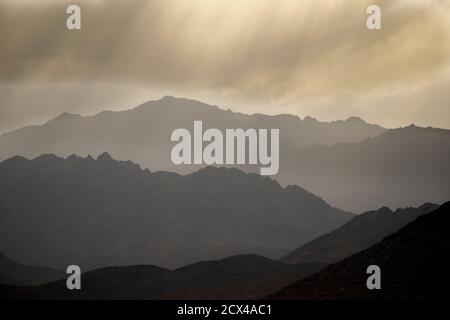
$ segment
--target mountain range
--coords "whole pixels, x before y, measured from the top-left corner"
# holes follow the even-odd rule
[[[252,299],[266,296],[277,299],[410,299],[442,297],[448,282],[444,273],[448,265],[449,240],[445,232],[450,204],[438,205],[450,198],[450,130],[409,126],[404,128],[386,129],[354,117],[345,121],[321,122],[309,117],[303,119],[290,115],[244,115],[189,99],[166,97],[126,111],[101,113],[87,117],[64,114],[42,125],[26,127],[0,136],[0,252],[0,296],[8,298],[115,299]],[[271,178],[257,175],[255,166],[218,167],[176,166],[170,161],[170,133],[177,128],[191,128],[194,120],[202,120],[205,128],[280,128],[280,172]],[[82,267],[84,292],[67,292],[61,271],[73,263]],[[366,269],[369,264],[380,265],[382,272],[383,290],[368,291],[365,285]]]
[[[202,260],[216,259],[239,254],[254,253],[273,258],[279,258],[300,245],[340,226],[352,218],[353,214],[332,207],[320,198],[297,186],[282,187],[275,180],[255,174],[248,174],[234,168],[222,168],[208,167],[186,176],[165,172],[151,172],[131,162],[113,160],[109,154],[104,153],[96,159],[71,156],[65,159],[52,155],[46,155],[30,160],[20,157],[14,157],[0,163],[0,248],[10,259],[31,265],[44,265],[64,271],[68,265],[77,264],[85,271],[100,267],[147,264],[170,268],[178,267]]]
[[[54,154],[61,157],[67,157],[73,154],[84,157],[91,155],[96,157],[107,150],[117,160],[129,160],[153,171],[167,171],[185,174],[197,171],[201,165],[174,165],[169,155],[174,144],[170,140],[173,130],[179,128],[192,129],[194,120],[202,120],[204,128],[230,129],[237,128],[280,128],[280,172],[274,177],[284,186],[294,184],[299,185],[318,195],[334,206],[353,212],[362,212],[386,205],[393,208],[419,205],[425,202],[441,203],[449,198],[450,131],[438,129],[411,127],[388,130],[380,126],[367,123],[355,116],[344,121],[322,122],[309,117],[302,119],[296,116],[285,114],[272,116],[260,114],[249,115],[225,110],[193,100],[170,97],[165,97],[159,100],[147,102],[133,109],[117,112],[105,111],[92,116],[83,116],[65,113],[42,125],[26,127],[0,136],[0,161],[18,155],[32,158],[45,154]],[[256,166],[237,166],[244,172],[257,172]],[[423,166],[427,162],[434,166]]]
[[[450,240],[446,232],[450,211],[450,201],[437,209],[434,205],[427,204],[416,210],[424,212],[417,219],[370,247],[327,267],[323,264],[305,263],[291,265],[254,255],[244,255],[234,256],[219,260],[198,262],[175,270],[170,270],[148,265],[103,268],[83,273],[82,278],[82,290],[67,291],[65,279],[37,286],[22,286],[0,285],[0,298],[5,299],[255,299],[263,297],[274,299],[304,299],[308,300],[323,299],[426,299],[446,297],[449,282],[445,275],[449,265]],[[381,269],[381,290],[368,290],[366,284],[367,275],[366,270],[369,265],[378,265]],[[382,209],[367,214],[362,223],[380,219],[387,214],[394,215]],[[387,227],[396,219],[383,217]],[[401,213],[408,217],[414,213],[410,209],[406,209]],[[356,224],[353,218],[352,225]]]
[[[196,171],[198,167],[190,169],[174,166],[169,160],[171,146],[170,137],[173,130],[179,128],[192,128],[194,120],[203,120],[204,129],[215,128],[222,130],[229,128],[280,128],[280,143],[295,148],[313,145],[332,145],[339,142],[358,142],[386,131],[382,126],[367,123],[355,116],[344,121],[321,122],[309,117],[302,120],[297,116],[286,114],[272,116],[260,114],[249,115],[226,110],[194,100],[167,96],[159,100],[150,101],[132,109],[118,112],[104,111],[92,116],[82,116],[66,112],[42,125],[28,126],[0,136],[0,161],[18,155],[32,158],[49,153],[64,157],[74,154],[81,156],[91,155],[96,157],[106,150],[116,159],[133,161],[152,170],[162,170],[186,173]]]
[[[323,263],[333,263],[343,259],[355,253],[363,250],[379,242],[385,237],[397,231],[420,216],[435,210],[440,206],[428,203],[416,208],[399,208],[394,212],[386,207],[358,215],[342,226],[303,245],[279,260],[284,263],[297,264],[310,262]]]
[[[67,291],[66,280],[55,281],[44,285],[19,287],[15,286],[0,285],[0,298],[9,299],[81,299],[85,300],[106,299],[249,299],[258,298],[280,289],[292,282],[305,277],[322,267],[320,264],[309,264],[294,266],[281,263],[259,256],[250,254],[230,257],[220,260],[199,262],[172,271],[155,266],[147,265],[102,268],[82,274],[82,290]]]
[[[404,128],[392,129],[358,143],[341,143],[331,146],[317,146],[299,149],[292,155],[282,155],[280,162],[280,173],[276,178],[281,184],[291,181],[301,181],[302,187],[322,197],[328,202],[334,206],[355,212],[363,212],[386,206],[391,208],[408,207],[416,207],[428,202],[441,204],[450,198],[450,136],[450,130],[427,128],[421,128],[412,125]]]
[[[421,216],[395,233],[384,238],[381,242],[330,266],[304,279],[298,281],[271,295],[270,298],[277,299],[300,299],[304,300],[341,299],[408,299],[412,300],[423,299],[446,299],[448,295],[449,280],[447,273],[450,266],[449,254],[450,250],[450,238],[448,234],[448,226],[450,222],[450,202],[447,202],[433,212]],[[366,281],[369,276],[366,272],[369,265],[378,265],[381,271],[381,290],[369,290],[366,285]]]
[[[274,261],[257,255],[246,255],[234,256],[219,260],[198,262],[175,270],[171,270],[149,265],[104,268],[95,270],[82,274],[82,290],[68,291],[65,279],[38,286],[25,286],[21,287],[4,285],[0,283],[0,298],[9,299],[81,299],[85,300],[112,299],[226,299],[256,299],[280,289],[292,282],[305,277],[320,269],[323,265],[317,264],[309,264],[293,266]]]

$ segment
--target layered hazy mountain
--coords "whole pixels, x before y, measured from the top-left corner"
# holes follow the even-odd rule
[[[384,208],[353,219],[348,224],[348,229],[366,229],[366,224],[373,221],[375,230],[380,230],[380,220],[384,226],[399,224],[418,215],[417,219],[372,246],[328,267],[319,264],[305,263],[291,265],[254,255],[242,255],[229,257],[224,259],[198,262],[175,270],[171,270],[149,265],[101,268],[83,274],[83,291],[70,291],[66,289],[65,279],[34,287],[23,287],[0,285],[0,297],[4,299],[253,299],[267,296],[274,299],[424,299],[446,297],[449,282],[445,274],[449,266],[449,249],[450,244],[446,229],[449,222],[450,202],[436,209],[436,205],[428,204],[416,209],[409,208],[391,212]],[[381,267],[382,290],[368,290],[366,286],[367,267],[373,264]],[[390,216],[397,214],[404,217],[396,219]]]
[[[359,212],[372,210],[384,206],[392,208],[405,207],[416,207],[428,202],[441,203],[450,198],[450,134],[450,130],[415,127],[417,126],[389,130],[377,136],[358,143],[342,143],[331,146],[320,146],[298,149],[291,155],[284,155],[281,160],[280,167],[280,174],[276,177],[280,182],[297,181],[306,189],[321,196],[335,206]]]
[[[280,172],[275,177],[282,185],[297,184],[320,196],[334,206],[355,212],[363,212],[384,206],[394,208],[420,205],[426,202],[441,203],[450,197],[450,130],[412,127],[388,130],[376,125],[368,124],[358,118],[351,118],[345,121],[320,122],[308,117],[303,120],[296,116],[288,115],[269,116],[260,114],[248,115],[234,112],[187,99],[167,97],[160,100],[149,102],[128,111],[116,112],[102,112],[94,116],[84,117],[65,113],[43,125],[28,127],[0,136],[0,159],[21,155],[31,158],[48,153],[66,157],[73,154],[85,157],[90,154],[95,157],[107,150],[115,159],[132,161],[152,170],[163,170],[185,174],[198,170],[200,166],[183,165],[175,166],[170,159],[170,151],[174,144],[170,140],[171,132],[177,128],[186,128],[192,131],[194,120],[202,120],[204,129],[211,128],[280,128]],[[256,167],[240,166],[240,170],[255,171]]]
[[[421,216],[397,232],[384,238],[381,242],[365,250],[355,254],[308,277],[292,284],[271,296],[276,299],[402,299],[429,299],[436,298],[445,299],[448,295],[449,280],[447,273],[450,266],[450,238],[448,234],[448,226],[450,222],[450,202],[447,202],[435,211]],[[381,270],[381,290],[367,290],[366,281],[368,277],[366,270],[369,265],[378,265]]]
[[[67,291],[65,279],[36,287],[15,287],[0,285],[0,298],[13,299],[170,299],[256,299],[280,289],[289,284],[311,274],[318,267],[309,265],[295,266],[288,265],[255,255],[241,255],[213,261],[203,261],[174,270],[170,270],[149,265],[118,267],[111,267],[94,270],[83,274],[83,290]]]
[[[173,165],[170,160],[170,152],[172,145],[170,138],[173,130],[179,128],[192,129],[194,120],[202,120],[204,129],[211,128],[225,129],[230,128],[281,128],[280,135],[281,144],[294,148],[318,144],[331,145],[340,142],[356,142],[383,133],[385,129],[377,125],[368,124],[358,118],[350,118],[345,121],[321,122],[309,117],[304,119],[288,114],[273,116],[259,114],[249,115],[225,110],[193,100],[167,96],[159,100],[147,102],[131,110],[116,112],[107,111],[88,117],[65,113],[43,125],[26,127],[0,136],[0,160],[18,155],[33,157],[48,153],[66,157],[72,154],[83,156],[91,155],[96,156],[107,150],[115,159],[130,160],[152,170],[176,171],[181,173],[191,172],[199,168],[179,167]]]
[[[438,205],[428,203],[416,208],[406,208],[398,209],[394,212],[386,207],[359,215],[353,218],[347,223],[335,230],[327,234],[321,236],[305,244],[280,260],[282,262],[294,264],[317,262],[324,263],[333,263],[343,259],[355,253],[363,250],[381,241],[384,237],[397,231],[420,216],[437,209]]]
[[[369,193],[353,196],[355,189],[351,182],[355,175],[346,176],[345,188],[333,189],[337,182],[335,176],[323,174],[324,168],[318,166],[312,168],[305,162],[303,152],[310,154],[309,145],[331,145],[344,142],[361,142],[367,138],[377,136],[387,130],[377,125],[368,124],[356,117],[350,118],[345,121],[321,122],[308,117],[303,120],[296,116],[288,115],[269,116],[260,114],[248,115],[225,110],[196,101],[181,98],[165,97],[163,99],[149,102],[128,111],[116,112],[102,112],[94,116],[86,117],[66,113],[40,126],[31,126],[0,136],[0,160],[4,160],[13,156],[20,155],[30,158],[49,153],[64,157],[74,154],[85,157],[90,154],[95,157],[107,150],[116,160],[131,160],[152,171],[161,170],[186,174],[198,170],[201,166],[175,166],[170,159],[170,151],[174,144],[170,140],[172,130],[179,128],[192,129],[194,120],[202,120],[204,129],[215,128],[223,130],[227,128],[280,128],[280,173],[275,178],[283,185],[296,184],[302,186],[306,184],[325,199],[330,199],[334,205],[357,211],[372,209],[374,202],[379,207],[388,203],[383,199]],[[393,205],[407,203],[411,199],[403,195],[393,195]],[[249,172],[254,172],[258,168],[241,165],[240,169]],[[432,192],[425,189],[423,198],[426,198]],[[313,149],[311,157],[315,156]],[[378,183],[373,188],[379,188]],[[333,150],[330,158],[334,157]],[[342,170],[337,166],[336,171]],[[420,199],[424,202],[429,199]]]
[[[176,267],[202,260],[220,258],[237,254],[254,253],[277,259],[300,245],[334,229],[348,221],[353,215],[330,206],[320,198],[297,186],[281,187],[275,180],[255,174],[247,174],[236,169],[208,167],[186,176],[165,172],[153,173],[130,162],[115,161],[105,152],[96,160],[91,157],[81,158],[74,156],[63,159],[49,154],[30,160],[20,157],[14,157],[0,163],[0,249],[13,259],[22,263],[63,269],[72,264],[79,264],[84,270],[115,265],[152,264],[164,267]]]

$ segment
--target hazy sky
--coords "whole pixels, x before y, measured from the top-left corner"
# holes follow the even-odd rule
[[[40,123],[63,112],[90,114],[103,110],[128,109],[146,100],[158,98],[167,94],[192,98],[246,113],[292,113],[304,117],[308,115],[324,120],[342,119],[354,115],[388,127],[412,124],[450,128],[450,0],[393,0],[377,1],[355,0],[168,0],[82,0],[75,1],[53,0],[0,0],[0,133],[28,124]],[[82,11],[82,31],[70,31],[65,28],[66,6],[73,3],[80,4]],[[366,9],[369,4],[379,4],[382,10],[382,30],[370,31],[366,28]]]

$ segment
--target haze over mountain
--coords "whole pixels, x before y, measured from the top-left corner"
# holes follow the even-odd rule
[[[292,181],[301,181],[303,187],[312,192],[321,196],[330,203],[335,206],[356,212],[362,212],[385,206],[392,208],[405,207],[416,207],[428,202],[440,204],[450,198],[450,134],[449,130],[409,126],[409,127],[389,130],[377,136],[358,143],[342,143],[331,146],[319,146],[297,149],[293,155],[285,154],[280,157],[280,172],[276,179],[283,184]]]
[[[198,170],[202,166],[175,166],[170,159],[170,151],[174,144],[170,140],[172,131],[178,128],[192,129],[194,120],[202,120],[204,129],[215,128],[223,130],[227,128],[280,128],[280,139],[281,159],[292,150],[302,147],[317,144],[332,145],[338,142],[360,141],[382,133],[385,129],[377,125],[368,124],[358,118],[351,118],[345,121],[321,122],[308,117],[303,120],[296,116],[288,115],[269,116],[260,114],[248,115],[225,110],[193,100],[166,96],[160,100],[148,102],[128,111],[116,112],[107,111],[88,117],[65,113],[40,126],[30,126],[0,136],[0,161],[18,155],[33,158],[43,154],[53,154],[64,157],[74,154],[85,157],[90,154],[95,157],[107,150],[115,159],[132,161],[152,170],[162,170],[186,174]],[[241,170],[256,172],[256,167],[242,166]],[[297,180],[286,184],[301,184]]]
[[[354,215],[331,207],[321,199],[297,186],[281,187],[275,180],[255,174],[247,174],[235,169],[208,167],[186,176],[165,172],[152,173],[130,162],[115,161],[105,152],[97,159],[72,156],[66,159],[59,158],[53,155],[46,155],[30,160],[20,157],[15,157],[0,163],[0,249],[13,260],[32,265],[44,265],[62,270],[72,264],[80,265],[84,270],[117,265],[152,264],[164,267],[175,267],[202,260],[220,258],[236,254],[255,253],[274,258],[278,258],[302,244],[347,222]]]
[[[31,158],[48,153],[64,157],[74,154],[85,157],[89,154],[96,156],[107,150],[115,159],[132,161],[152,170],[164,170],[185,174],[199,170],[200,165],[174,165],[170,158],[170,151],[174,144],[170,140],[171,132],[179,127],[192,130],[194,120],[202,120],[204,129],[211,128],[280,128],[280,171],[275,177],[283,186],[291,184],[299,185],[318,195],[334,206],[354,212],[363,212],[384,206],[394,208],[420,205],[426,202],[441,203],[450,197],[450,130],[410,127],[388,130],[376,125],[368,124],[358,118],[353,117],[345,121],[320,122],[308,117],[303,120],[296,116],[288,115],[269,116],[260,114],[250,115],[223,110],[197,101],[180,98],[165,97],[160,100],[148,102],[131,110],[119,112],[102,112],[94,116],[86,117],[70,114],[64,114],[40,126],[31,126],[0,136],[0,159],[21,155]],[[260,172],[255,166],[238,166],[247,172]]]
[[[329,233],[321,236],[307,243],[281,259],[280,262],[295,264],[311,262],[329,263],[333,263],[343,259],[357,252],[365,249],[381,241],[384,237],[397,231],[418,217],[435,210],[440,206],[433,204],[426,203],[418,208],[406,208],[398,209],[394,212],[386,207],[359,215],[353,218],[344,225]]]
[[[384,238],[381,242],[361,252],[357,253],[306,278],[292,284],[272,295],[271,298],[278,299],[429,299],[437,298],[444,299],[448,297],[449,278],[447,274],[450,266],[450,238],[448,234],[448,228],[450,221],[450,202],[447,202],[438,209],[430,213],[421,216],[397,232]],[[369,276],[366,272],[367,267],[371,265],[378,265],[381,270],[381,290],[367,290],[366,281]]]
[[[356,116],[345,121],[321,122],[309,117],[302,120],[297,116],[287,114],[272,116],[260,114],[249,115],[222,109],[193,100],[166,96],[160,100],[150,101],[130,110],[117,112],[105,111],[92,116],[84,117],[76,114],[64,113],[42,125],[25,127],[0,136],[0,161],[16,155],[20,155],[32,158],[47,153],[65,157],[74,154],[85,156],[89,155],[96,156],[107,150],[115,159],[132,160],[151,170],[164,170],[181,172],[191,172],[195,169],[175,166],[170,162],[170,150],[172,146],[170,139],[173,130],[179,128],[192,129],[194,120],[203,120],[204,130],[211,128],[223,129],[228,128],[281,128],[280,139],[283,144],[299,147],[317,144],[332,145],[338,142],[361,141],[368,137],[376,136],[386,130],[378,125],[367,124]]]
[[[7,258],[4,254],[0,252],[0,284],[5,285],[23,286],[28,285],[36,285],[43,284],[55,281],[63,278],[66,276],[63,272],[48,268],[24,265],[11,260]]]
[[[268,294],[304,277],[309,275],[321,265],[309,265],[291,266],[259,256],[250,254],[230,257],[221,260],[200,262],[177,269],[173,271],[149,265],[118,267],[110,267],[91,271],[83,274],[83,285],[82,290],[67,291],[65,279],[36,287],[15,287],[0,285],[0,298],[13,299],[255,299]]]

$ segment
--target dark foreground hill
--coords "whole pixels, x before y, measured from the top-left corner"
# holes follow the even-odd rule
[[[0,284],[7,285],[21,286],[28,285],[36,285],[43,284],[55,281],[64,278],[64,274],[62,272],[52,269],[43,267],[39,267],[24,265],[16,262],[9,259],[2,253],[0,253]]]
[[[353,218],[347,223],[335,230],[327,234],[321,236],[305,244],[280,260],[286,263],[296,264],[310,262],[333,263],[343,259],[357,252],[365,249],[381,241],[384,237],[397,231],[420,216],[435,210],[440,206],[428,203],[416,208],[408,208],[398,209],[394,212],[386,207],[359,215]]]
[[[450,219],[450,202],[447,202],[435,211],[418,218],[397,232],[387,237],[381,242],[344,260],[332,265],[313,275],[292,284],[269,297],[276,299],[417,299],[447,298],[450,281],[448,275],[450,264],[450,238],[448,230]],[[381,290],[368,290],[366,286],[367,275],[366,270],[369,265],[378,265],[381,269]]]
[[[284,264],[255,255],[244,255],[230,257],[222,260],[200,262],[173,271],[152,266],[113,267],[95,270],[82,275],[82,291],[68,291],[65,280],[63,280],[36,287],[22,287],[0,286],[0,298],[7,299],[254,299],[279,289],[291,282],[303,278],[321,266],[293,266]]]
[[[65,160],[52,155],[41,156],[33,160],[16,157],[0,163],[0,248],[9,258],[31,265],[43,265],[62,270],[73,264],[81,266],[83,271],[109,266],[149,264],[172,268],[203,260],[216,259],[239,254],[254,253],[269,257],[278,258],[302,244],[347,222],[354,215],[331,207],[321,199],[297,186],[283,188],[274,180],[254,174],[247,174],[235,169],[209,167],[186,176],[164,172],[151,173],[130,162],[114,161],[106,152],[97,159],[72,156]]]

